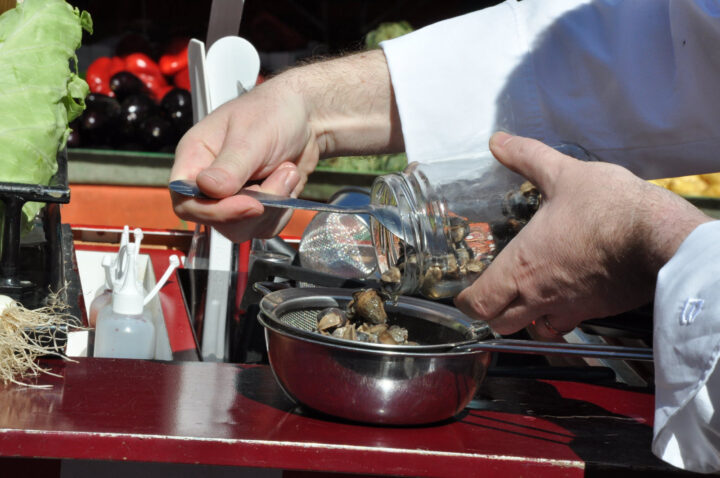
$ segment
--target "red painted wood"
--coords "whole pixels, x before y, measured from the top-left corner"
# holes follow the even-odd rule
[[[653,395],[648,391],[566,382],[488,377],[472,408],[443,423],[416,427],[382,427],[346,422],[301,409],[284,396],[268,367],[196,362],[165,362],[85,358],[76,362],[46,361],[60,377],[43,376],[38,383],[53,385],[50,389],[36,390],[0,384],[0,456],[16,465],[24,458],[49,458],[43,465],[53,466],[60,459],[125,460],[149,462],[197,463],[285,469],[287,478],[299,478],[314,473],[409,476],[579,477],[595,471],[643,471],[657,477],[670,470],[649,453],[652,434]],[[177,282],[173,280],[162,291],[161,300],[174,353],[195,345]],[[172,251],[149,249],[156,277],[162,274]]]
[[[268,367],[194,362],[176,363],[88,358],[75,363],[49,362],[62,378],[44,377],[39,382],[54,385],[51,390],[28,390],[12,385],[0,387],[0,455],[8,456],[192,463],[405,476],[472,476],[480,469],[485,476],[583,476],[586,462],[599,466],[662,467],[649,456],[650,428],[593,404],[596,396],[609,397],[617,393],[613,389],[572,383],[573,399],[561,399],[567,385],[563,382],[524,381],[509,388],[501,378],[490,384],[481,410],[470,410],[445,423],[411,428],[369,426],[341,421],[298,409],[283,396]],[[653,400],[649,394],[621,391],[628,400],[645,403]],[[651,406],[642,414],[646,421],[652,412]],[[585,419],[572,418],[585,413]]]

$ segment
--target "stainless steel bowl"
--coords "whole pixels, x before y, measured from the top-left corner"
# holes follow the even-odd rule
[[[484,378],[491,360],[491,351],[522,353],[578,355],[611,358],[652,359],[652,351],[648,349],[504,340],[497,337],[484,322],[470,320],[455,308],[422,299],[401,297],[395,302],[385,303],[390,320],[409,329],[410,339],[422,345],[386,345],[352,341],[321,335],[314,332],[317,312],[328,307],[344,308],[352,298],[352,289],[289,289],[271,292],[258,283],[255,288],[266,294],[261,301],[258,319],[264,327],[270,364],[276,378],[283,389],[292,399],[308,407],[330,415],[361,422],[398,425],[426,424],[451,418],[462,410],[473,397]]]
[[[458,414],[473,397],[486,373],[491,357],[489,352],[469,353],[445,353],[399,352],[380,349],[366,349],[317,341],[291,334],[270,326],[266,317],[261,314],[258,319],[264,325],[270,364],[279,384],[291,398],[308,407],[334,416],[357,421],[382,424],[405,425],[429,423],[443,420]]]

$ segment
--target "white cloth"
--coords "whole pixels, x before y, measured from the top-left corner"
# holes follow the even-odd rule
[[[700,225],[684,241],[675,255],[660,271],[656,290],[654,338],[656,377],[656,401],[654,453],[678,467],[705,472],[720,470],[720,415],[716,416],[714,410],[720,407],[720,374],[716,371],[720,348],[720,323],[717,318],[720,307],[720,240],[720,220]]]
[[[588,149],[601,160],[621,164],[645,179],[720,171],[720,3],[708,0],[527,0],[513,1],[433,25],[383,44],[399,109],[407,153],[410,161],[429,162],[473,157],[486,150],[489,136],[498,129],[543,140],[547,143],[574,142]],[[720,348],[720,294],[714,294],[720,278],[720,222],[713,222],[694,231],[659,275],[655,308],[656,398],[657,408],[653,452],[671,464],[694,471],[720,471],[720,420],[713,411],[720,408],[720,375],[715,368]]]
[[[388,59],[409,159],[422,162],[471,156],[474,151],[486,150],[489,136],[499,129],[553,143],[568,141],[578,143],[605,161],[621,164],[644,178],[666,177],[717,171],[716,157],[720,147],[720,87],[720,3],[708,1],[674,0],[527,0],[520,2],[513,1],[430,26],[382,45]]]

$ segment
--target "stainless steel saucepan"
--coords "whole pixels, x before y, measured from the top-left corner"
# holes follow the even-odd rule
[[[352,290],[311,288],[271,291],[261,284],[255,284],[256,289],[266,294],[261,301],[258,319],[264,327],[270,364],[281,387],[294,400],[308,407],[333,416],[369,423],[402,425],[425,424],[447,419],[462,411],[475,394],[485,376],[493,352],[503,352],[554,355],[573,355],[611,359],[652,360],[652,350],[645,348],[556,343],[500,339],[485,322],[471,320],[455,308],[422,299],[401,297],[395,302],[385,302],[389,322],[409,329],[409,339],[422,345],[390,345],[359,342],[321,335],[315,332],[317,312],[328,307],[344,308],[352,298]]]

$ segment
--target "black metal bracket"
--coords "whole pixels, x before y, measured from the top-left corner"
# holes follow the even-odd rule
[[[26,202],[40,202],[49,203],[44,212],[44,223],[45,235],[51,250],[57,251],[57,242],[60,236],[59,231],[60,223],[58,203],[68,203],[70,199],[70,193],[67,170],[67,152],[65,148],[57,154],[58,169],[47,185],[0,182],[0,200],[4,205],[4,214],[2,236],[2,251],[0,255],[0,292],[20,301],[36,287],[29,281],[19,279],[17,267],[21,241],[22,209]],[[49,269],[57,271],[57,267]]]

